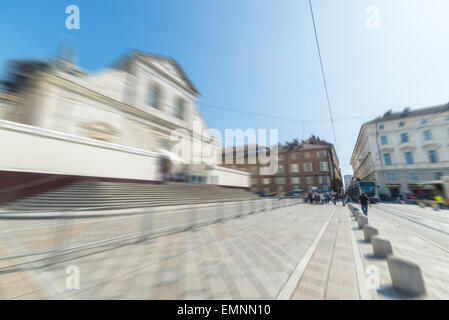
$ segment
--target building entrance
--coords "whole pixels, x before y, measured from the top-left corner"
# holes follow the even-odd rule
[[[390,193],[391,200],[396,200],[398,197],[401,198],[400,189],[400,185],[398,184],[387,184],[387,188],[389,189]]]

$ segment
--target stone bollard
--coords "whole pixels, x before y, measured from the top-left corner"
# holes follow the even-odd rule
[[[364,237],[367,242],[370,242],[372,237],[378,235],[378,230],[375,228],[367,224],[365,224],[364,226],[363,224],[363,229]]]
[[[415,264],[404,259],[399,258],[393,255],[388,255],[387,260],[388,266],[393,286],[395,289],[401,292],[412,295],[420,295],[425,293],[425,286],[421,271],[419,266]]]
[[[378,236],[372,236],[371,238],[371,242],[374,256],[380,258],[385,258],[389,255],[393,253],[392,247],[390,241],[386,239],[382,238]]]
[[[360,229],[362,229],[365,224],[368,224],[368,218],[362,214],[357,214],[356,218],[357,220],[359,230]]]

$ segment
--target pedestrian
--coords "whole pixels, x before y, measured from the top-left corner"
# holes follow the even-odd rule
[[[341,203],[344,207],[345,203],[345,197],[342,191],[340,194],[340,197]]]
[[[361,193],[363,194],[359,196],[359,204],[361,207],[363,214],[368,215],[368,206],[372,207],[371,206],[370,202],[367,196],[366,197],[366,193]]]
[[[312,193],[309,193],[308,196],[308,200],[309,204],[312,204],[313,202],[313,197]]]
[[[346,194],[345,201],[346,199],[346,203],[350,203],[351,201],[350,196],[349,198],[349,194]]]

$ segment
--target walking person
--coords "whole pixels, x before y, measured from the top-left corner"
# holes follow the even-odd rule
[[[352,202],[349,196],[349,194],[346,194],[345,198],[345,202],[348,203]]]
[[[368,215],[368,206],[372,207],[371,206],[370,202],[367,196],[366,197],[366,193],[361,193],[363,194],[359,196],[359,204],[361,207],[363,214]]]

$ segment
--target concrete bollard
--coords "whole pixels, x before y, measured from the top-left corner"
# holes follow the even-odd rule
[[[393,286],[395,289],[401,292],[412,295],[420,295],[425,293],[425,286],[421,271],[419,266],[415,264],[404,259],[399,258],[393,255],[388,255],[387,260],[388,266]]]
[[[378,230],[375,228],[367,224],[365,224],[364,226],[363,224],[363,229],[364,237],[366,241],[370,242],[372,237],[378,235]]]
[[[394,253],[393,252],[391,244],[389,240],[382,238],[378,236],[372,236],[371,238],[371,242],[374,256],[380,258],[385,258],[389,255]]]
[[[355,217],[357,218],[358,228],[361,229],[362,229],[365,224],[368,224],[368,218],[362,214],[359,214]]]

